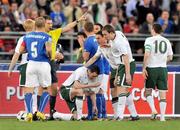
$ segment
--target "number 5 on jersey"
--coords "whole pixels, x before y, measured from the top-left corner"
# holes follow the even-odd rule
[[[38,56],[37,51],[37,43],[39,42],[32,42],[31,47],[31,55],[34,59],[35,58]]]

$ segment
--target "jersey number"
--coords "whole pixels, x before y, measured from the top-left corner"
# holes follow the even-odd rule
[[[32,42],[31,45],[31,54],[33,58],[36,58],[38,54],[37,53],[37,43],[39,42]]]
[[[160,41],[158,45],[158,41],[156,39],[155,44],[155,53],[160,53],[164,54],[167,50],[167,43],[164,41]]]

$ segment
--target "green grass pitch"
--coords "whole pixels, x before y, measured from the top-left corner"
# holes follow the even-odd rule
[[[132,121],[88,121],[53,121],[43,122],[39,121],[30,123],[21,121],[22,122],[15,120],[17,119],[0,119],[0,130],[180,130],[180,120],[169,120],[165,122],[146,120],[141,120],[132,122]]]

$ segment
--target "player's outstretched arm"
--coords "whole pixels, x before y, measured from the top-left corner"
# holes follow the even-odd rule
[[[15,52],[12,58],[9,68],[8,73],[8,77],[11,77],[12,73],[12,71],[19,58],[20,54]]]
[[[79,89],[88,88],[92,88],[97,87],[101,85],[101,83],[99,82],[88,84],[81,84],[79,81],[75,81],[73,86],[75,87],[73,88]]]
[[[93,64],[98,58],[99,57],[95,55],[83,66],[87,67]]]
[[[70,31],[70,30],[76,26],[79,22],[87,20],[86,19],[86,17],[87,13],[84,13],[79,19],[68,24],[64,27],[62,29],[62,33]]]
[[[92,83],[88,84],[87,88],[95,88],[100,86],[102,84],[99,82],[94,82],[96,83]]]

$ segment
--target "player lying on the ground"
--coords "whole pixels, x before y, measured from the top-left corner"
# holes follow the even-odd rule
[[[81,67],[74,71],[69,77],[62,85],[60,89],[60,93],[62,97],[66,102],[69,108],[73,115],[72,118],[75,119],[80,120],[82,117],[83,97],[83,95],[90,95],[92,100],[93,108],[93,112],[97,112],[96,103],[95,90],[100,84],[100,82],[98,82],[99,68],[96,66],[92,66],[88,68],[84,67]],[[58,118],[64,120],[69,120],[62,114],[57,114],[57,112],[56,111],[54,118]],[[69,119],[70,121],[70,118]]]

